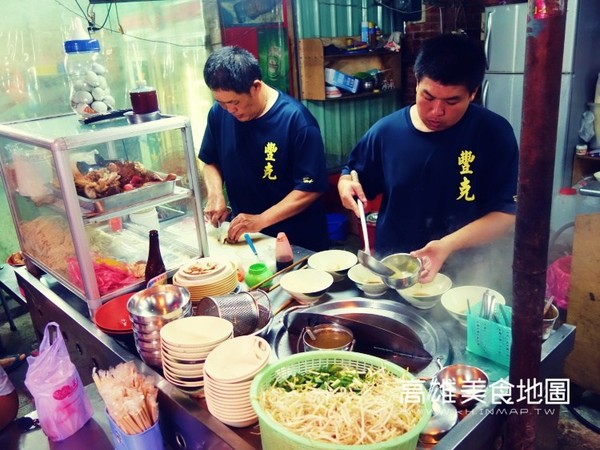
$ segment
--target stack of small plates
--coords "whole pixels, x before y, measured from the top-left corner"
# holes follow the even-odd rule
[[[220,421],[232,427],[247,427],[257,422],[258,418],[250,402],[250,387],[254,377],[269,361],[271,354],[271,348],[266,340],[258,336],[239,336],[218,345],[207,357],[204,366],[204,394],[209,412]]]
[[[166,324],[160,331],[163,375],[170,382],[179,388],[189,393],[197,393],[201,391],[205,383],[203,370],[206,358],[213,349],[225,341],[233,338],[233,327],[232,323],[222,318],[209,316],[191,316]]]
[[[204,297],[208,296],[228,294],[232,292],[238,287],[237,270],[237,266],[233,261],[220,258],[206,257],[194,260],[182,266],[173,276],[173,284],[185,287],[190,291],[191,301],[198,301]]]

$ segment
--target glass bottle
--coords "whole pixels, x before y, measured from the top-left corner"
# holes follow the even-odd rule
[[[149,249],[145,272],[145,280],[148,288],[156,284],[166,284],[167,278],[166,269],[161,255],[159,241],[159,234],[157,230],[149,230]]]
[[[284,232],[279,232],[276,239],[275,250],[276,267],[277,271],[279,271],[289,266],[293,263],[293,253],[288,238]]]

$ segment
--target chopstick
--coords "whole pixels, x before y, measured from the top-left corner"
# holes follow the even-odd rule
[[[253,286],[248,289],[250,290],[254,290],[265,284],[272,280],[278,276],[283,274],[291,270],[301,264],[305,262],[310,256],[305,256],[287,267],[277,272],[269,277],[265,279]],[[279,282],[274,285],[266,292],[269,292],[279,285]]]
[[[274,317],[289,306],[293,301],[293,298],[290,296],[287,300],[282,303],[276,310],[274,310],[272,314],[273,316]]]

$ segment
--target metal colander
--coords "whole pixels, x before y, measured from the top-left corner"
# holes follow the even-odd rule
[[[196,308],[196,315],[207,315],[220,317],[229,321],[233,324],[234,330],[234,336],[239,336],[251,334],[256,330],[260,322],[261,310],[264,310],[265,303],[270,304],[268,296],[264,291],[256,290],[257,291],[235,293],[217,296],[208,296],[201,299]]]

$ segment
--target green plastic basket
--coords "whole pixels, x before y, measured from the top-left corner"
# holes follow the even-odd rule
[[[345,450],[350,449],[370,450],[375,449],[414,450],[417,446],[419,435],[427,424],[431,416],[431,402],[425,391],[421,418],[415,427],[404,434],[385,442],[355,446],[320,442],[300,436],[286,429],[274,420],[267,412],[263,410],[258,401],[258,394],[272,385],[275,380],[285,378],[293,374],[304,373],[309,370],[332,364],[363,370],[371,367],[376,368],[383,367],[398,376],[411,380],[417,379],[401,367],[377,357],[355,352],[339,351],[314,351],[292,355],[264,368],[255,376],[250,389],[250,400],[259,420],[262,448],[266,450],[296,450],[316,449],[320,450],[341,449]]]
[[[512,316],[512,309],[504,305],[496,305],[494,314],[495,320],[490,320],[480,317],[481,303],[477,303],[473,308],[472,313],[467,315],[467,350],[472,353],[482,356],[506,367],[510,366],[510,355],[512,340],[511,320]],[[501,313],[500,309],[504,310],[504,314]],[[505,316],[508,323],[504,322]]]

